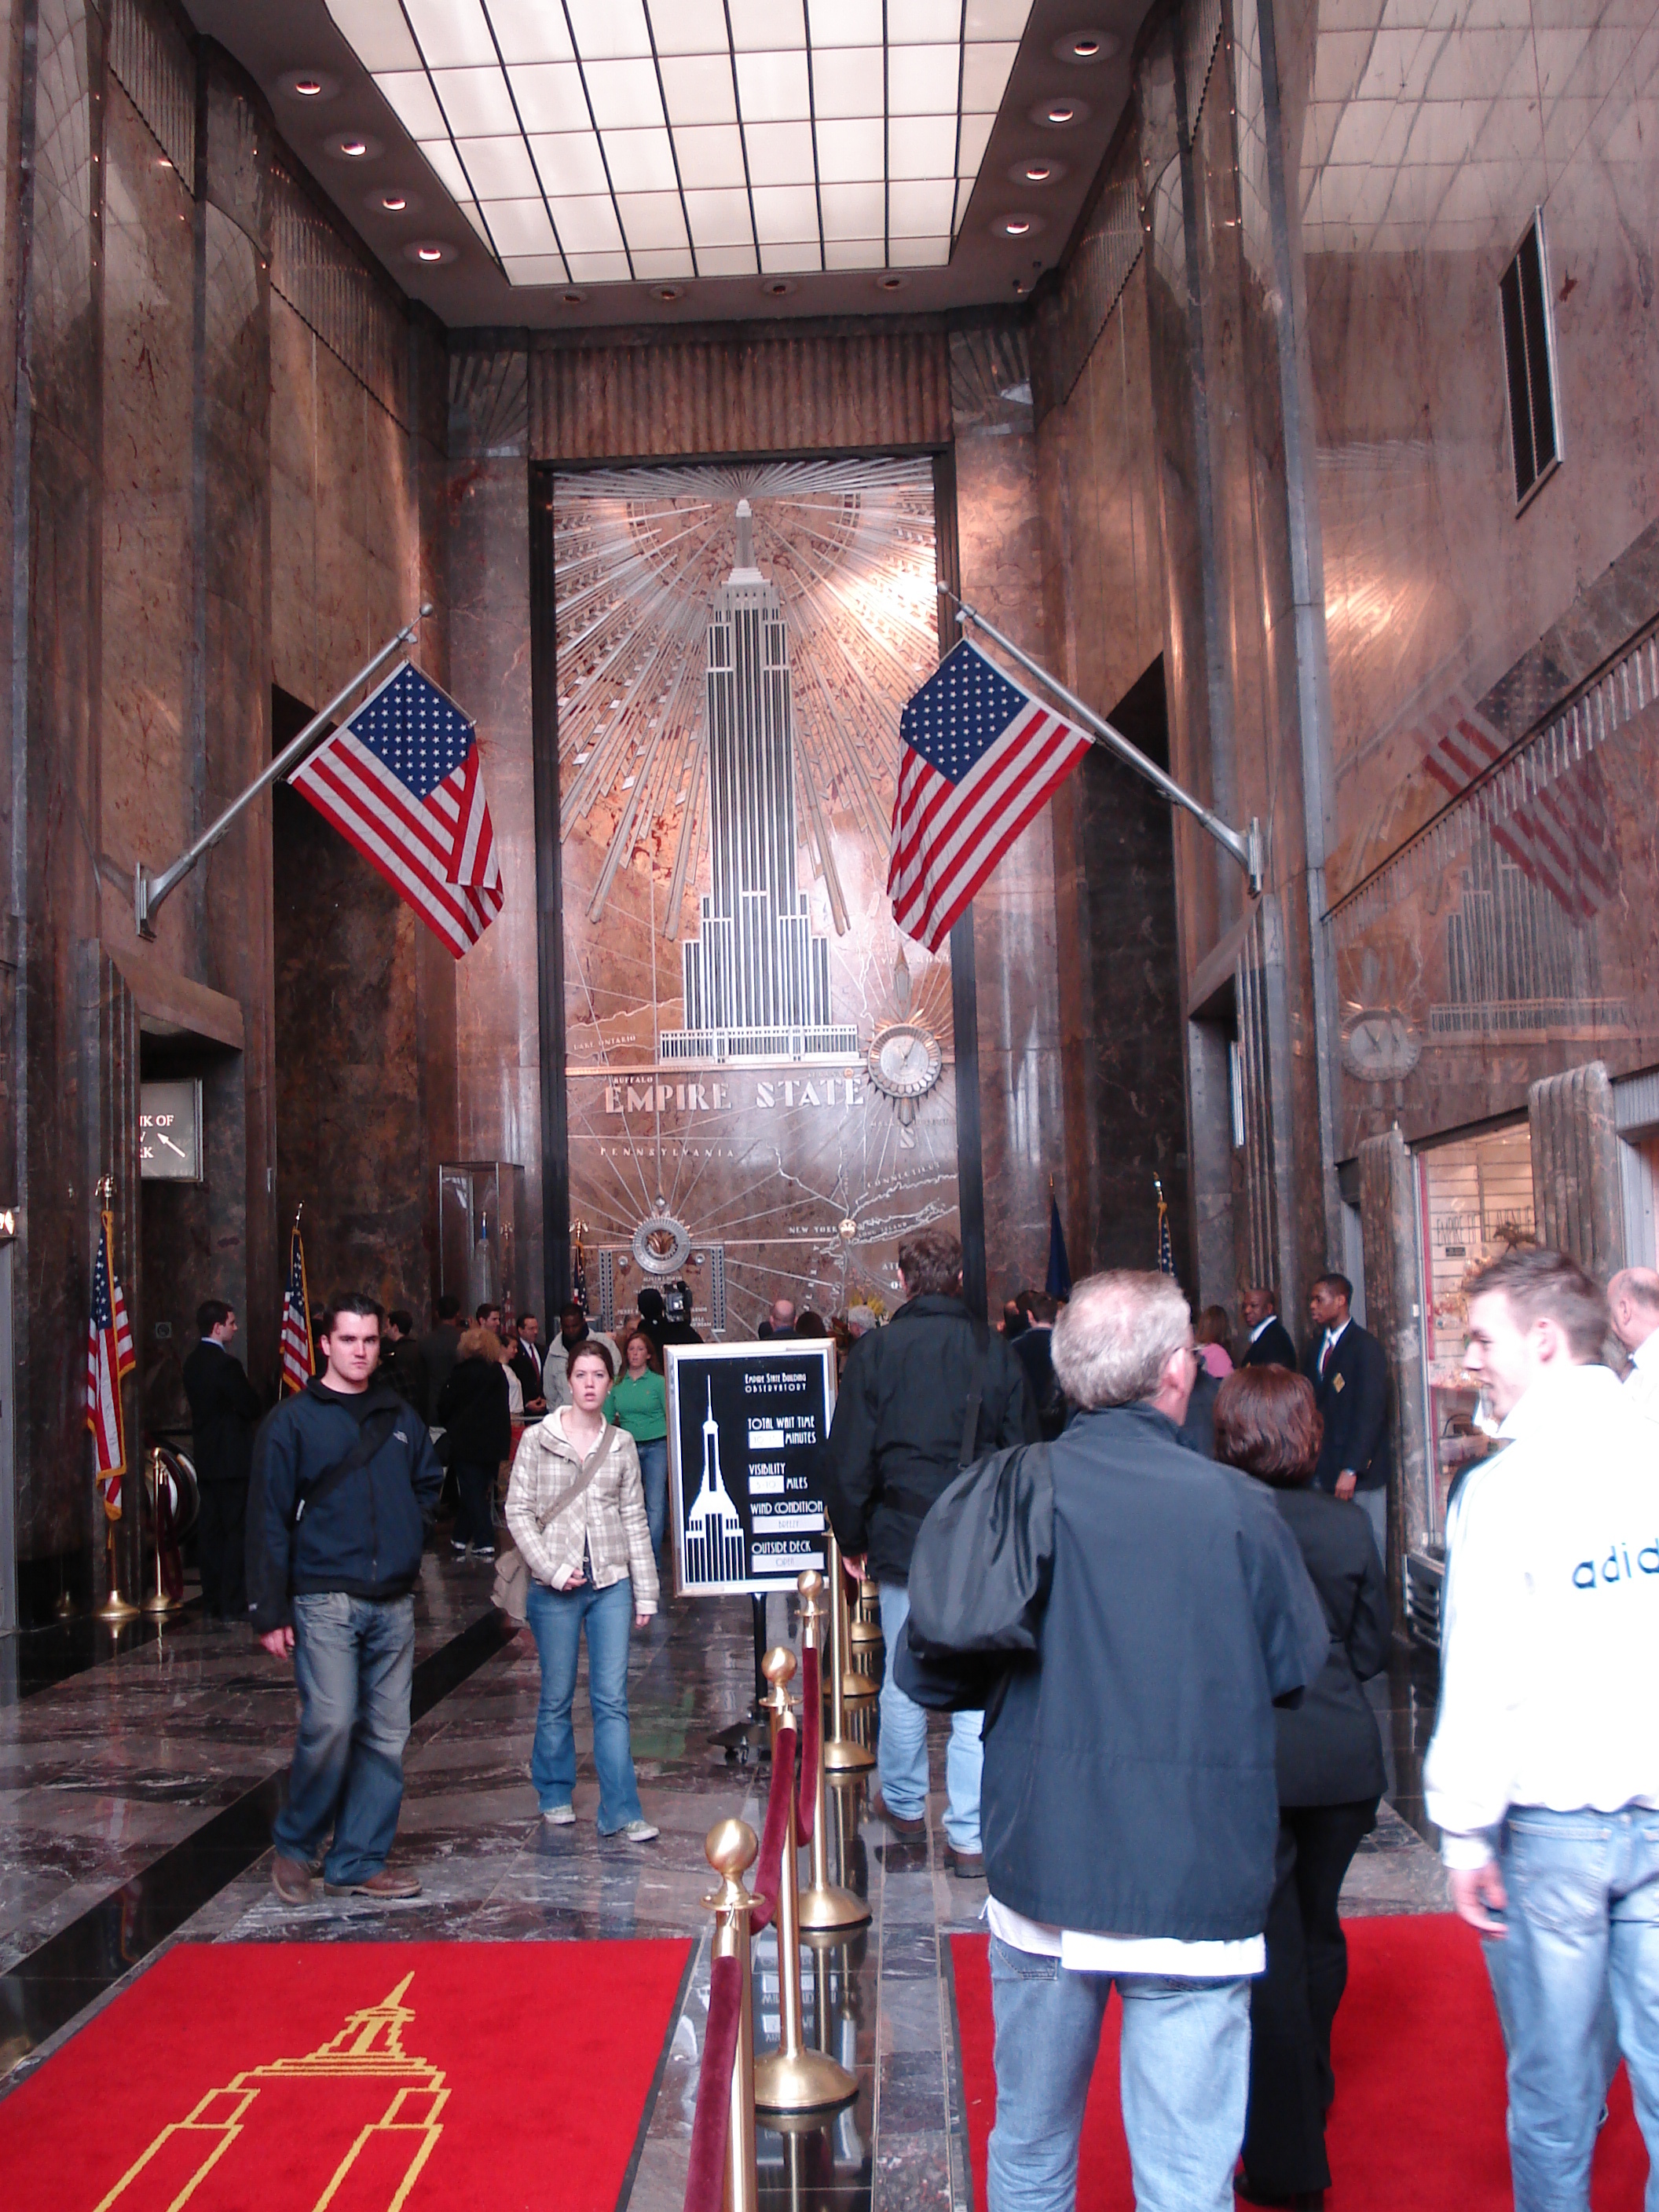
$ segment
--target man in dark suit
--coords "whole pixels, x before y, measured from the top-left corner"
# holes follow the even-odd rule
[[[1316,1279],[1310,1292],[1309,1311],[1315,1330],[1304,1358],[1303,1370],[1313,1385],[1324,1425],[1323,1440],[1313,1480],[1313,1486],[1342,1499],[1356,1499],[1370,1515],[1380,1555],[1387,1559],[1387,1502],[1390,1468],[1388,1370],[1382,1344],[1349,1316],[1353,1286],[1346,1276],[1334,1272]]]
[[[245,1543],[246,1506],[254,1436],[263,1409],[242,1365],[230,1348],[238,1330],[235,1312],[227,1303],[209,1299],[198,1309],[199,1340],[183,1363],[182,1379],[193,1419],[192,1455],[200,1492],[197,1547],[204,1612],[210,1618],[240,1621],[246,1619]]]
[[[436,1301],[434,1327],[419,1340],[418,1353],[425,1391],[425,1403],[419,1409],[429,1426],[435,1423],[436,1401],[455,1362],[463,1325],[459,1299],[447,1293]]]
[[[1011,1342],[1012,1350],[1024,1371],[1031,1403],[1036,1411],[1043,1440],[1051,1442],[1059,1437],[1066,1425],[1066,1407],[1053,1367],[1051,1344],[1053,1325],[1059,1310],[1057,1301],[1042,1291],[1022,1291],[1016,1302],[1026,1325]]]
[[[538,1319],[532,1315],[523,1315],[517,1319],[508,1364],[520,1380],[524,1409],[527,1415],[545,1411]]]
[[[1278,1316],[1276,1294],[1270,1287],[1251,1286],[1242,1293],[1242,1310],[1249,1337],[1239,1364],[1248,1367],[1277,1364],[1295,1372],[1298,1369],[1295,1345],[1290,1333]]]

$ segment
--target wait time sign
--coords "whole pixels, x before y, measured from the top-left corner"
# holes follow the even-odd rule
[[[801,1571],[826,1569],[823,1460],[835,1398],[835,1349],[832,1340],[785,1340],[666,1348],[671,1498],[678,1590],[686,1595],[759,1595],[773,1589],[793,1589]]]

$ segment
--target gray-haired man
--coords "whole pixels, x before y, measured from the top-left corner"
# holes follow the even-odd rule
[[[1183,1449],[1177,1438],[1199,1362],[1187,1302],[1170,1276],[1115,1272],[1081,1281],[1054,1326],[1053,1358],[1059,1382],[1079,1413],[1048,1451],[1054,1490],[1054,1554],[1038,1661],[1015,1666],[985,1738],[981,1814],[988,1881],[998,2100],[988,2172],[992,2212],[1069,2212],[1074,2202],[1079,2133],[1104,2013],[1114,1983],[1122,1996],[1121,2099],[1138,2204],[1230,2212],[1249,2094],[1249,1978],[1261,1971],[1278,1821],[1273,1702],[1297,1696],[1324,1663],[1329,1631],[1293,1537],[1265,1489]]]

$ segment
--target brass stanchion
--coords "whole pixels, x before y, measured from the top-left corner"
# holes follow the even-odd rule
[[[161,1486],[165,1477],[159,1448],[152,1447],[146,1462],[145,1483],[151,1504],[155,1543],[155,1591],[144,1599],[141,1609],[146,1615],[163,1615],[177,1608],[178,1603],[166,1590],[163,1574],[161,1515]]]
[[[108,1522],[106,1525],[108,1593],[103,1604],[96,1608],[94,1617],[106,1625],[118,1626],[139,1617],[139,1607],[127,1601],[120,1592],[114,1522]]]
[[[837,1598],[843,1578],[842,1555],[834,1534],[826,1531],[828,1571],[832,1595],[829,1608],[831,1635],[828,1674],[830,1706],[830,1725],[823,1747],[823,1764],[826,1772],[837,1775],[860,1775],[872,1771],[877,1762],[869,1749],[852,1738],[848,1732],[845,1690],[846,1668],[842,1613]]]
[[[866,1577],[860,1579],[858,1598],[852,1612],[848,1636],[848,1653],[853,1664],[878,1678],[881,1675],[884,1639],[880,1624],[878,1586]]]
[[[879,1686],[871,1674],[855,1664],[851,1642],[851,1610],[848,1603],[847,1578],[844,1569],[836,1577],[834,1599],[841,1631],[841,1664],[842,1671],[842,1693],[844,1704],[855,1707],[868,1705],[876,1699]]]
[[[737,1960],[741,1978],[740,2017],[730,2090],[731,2103],[727,2143],[724,2212],[757,2212],[757,2186],[752,1996],[750,1916],[754,1900],[740,1878],[752,1863],[759,1849],[754,1832],[741,1820],[727,1819],[716,1824],[706,1837],[706,1857],[721,1879],[720,1890],[703,1899],[717,1916],[712,1954]]]
[[[780,2047],[757,2058],[755,2068],[755,2099],[758,2112],[786,2115],[835,2109],[856,2095],[856,2079],[828,2054],[805,2046],[803,2035],[795,1793],[789,1789],[775,1921],[780,2005]],[[778,1738],[792,1711],[787,1686],[797,1664],[787,1647],[779,1646],[768,1653],[763,1670],[773,1688],[767,1702],[771,1721],[775,1774],[777,1769]]]
[[[813,1796],[813,1816],[810,1850],[811,1882],[799,1898],[799,1924],[807,1937],[829,1936],[838,1941],[847,1930],[867,1923],[872,1917],[870,1906],[853,1892],[830,1881],[826,1828],[827,1812],[823,1732],[820,1727],[813,1774],[803,1779],[810,1783]],[[823,1654],[823,1631],[826,1612],[821,1577],[809,1570],[798,1576],[803,1647]]]

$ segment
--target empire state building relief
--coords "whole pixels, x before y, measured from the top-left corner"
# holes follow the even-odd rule
[[[914,1227],[956,1218],[955,1075],[948,956],[929,957],[895,931],[884,893],[901,708],[939,661],[932,466],[886,459],[583,472],[556,479],[554,497],[559,769],[573,1219],[580,1222],[593,1306],[631,1309],[644,1282],[684,1276],[705,1334],[746,1334],[775,1294],[829,1313],[872,1297],[891,1307],[897,1242]]]

